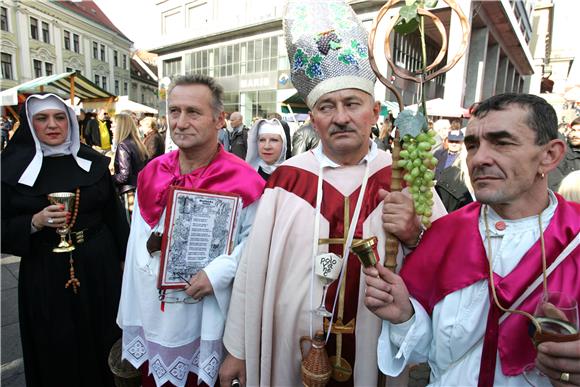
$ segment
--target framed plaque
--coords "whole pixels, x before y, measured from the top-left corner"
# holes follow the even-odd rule
[[[192,189],[170,186],[162,243],[158,285],[159,289],[183,288],[189,279],[205,267],[218,256],[231,253],[236,235],[236,227],[238,223],[242,207],[242,198],[235,194]]]

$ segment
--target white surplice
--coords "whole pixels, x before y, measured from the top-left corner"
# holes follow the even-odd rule
[[[134,367],[140,367],[145,361],[149,361],[149,370],[153,375],[158,387],[168,381],[178,387],[184,387],[189,372],[195,372],[200,380],[211,386],[216,383],[220,364],[224,357],[222,339],[230,298],[233,280],[245,240],[249,234],[259,200],[248,206],[242,210],[232,254],[216,257],[204,270],[213,286],[214,294],[204,297],[201,302],[193,304],[179,303],[166,303],[162,312],[157,285],[159,266],[159,253],[149,254],[146,247],[146,242],[153,231],[162,231],[165,215],[161,216],[157,226],[152,229],[143,219],[140,213],[136,194],[130,234],[127,249],[121,298],[117,323],[123,330],[123,358],[129,360]],[[178,292],[177,297],[188,297],[184,292]]]
[[[430,386],[477,386],[487,320],[490,304],[488,281],[482,280],[448,295],[434,307],[431,318],[419,302],[410,298],[416,313],[409,321],[401,324],[394,324],[384,321],[378,347],[378,366],[385,374],[394,376],[399,374],[407,364],[428,361],[431,368]],[[503,219],[489,207],[488,220],[490,230],[493,258],[493,272],[503,277],[507,275],[516,267],[523,256],[540,237],[540,232],[537,215],[517,220]],[[529,385],[523,375],[507,376],[503,374],[499,357],[497,354],[494,386],[525,386]],[[547,228],[557,207],[557,198],[550,192],[550,204],[542,213],[542,230]],[[551,385],[547,378],[536,372],[529,372],[525,375],[536,386]],[[487,244],[483,215],[480,213],[479,226],[480,233],[487,253]],[[503,221],[506,226],[504,230],[498,230],[493,226],[499,221]],[[461,244],[460,235],[456,243]]]

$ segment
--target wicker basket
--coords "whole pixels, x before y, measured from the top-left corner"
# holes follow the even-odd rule
[[[141,387],[141,374],[139,370],[134,368],[128,360],[122,360],[122,339],[119,339],[113,346],[110,351],[108,359],[108,362],[110,369],[114,376],[114,382],[117,387]]]
[[[313,340],[307,336],[303,336],[300,341],[300,345],[302,353],[301,372],[302,382],[304,387],[324,387],[330,379],[332,371],[327,353],[325,347],[324,333],[321,331],[317,331]],[[311,346],[307,354],[304,353],[304,343],[309,342]]]

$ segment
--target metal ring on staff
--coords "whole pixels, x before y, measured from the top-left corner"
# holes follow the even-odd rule
[[[241,384],[239,379],[238,378],[234,378],[231,383],[231,387],[241,387]]]

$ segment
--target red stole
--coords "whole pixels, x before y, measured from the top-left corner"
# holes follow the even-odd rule
[[[425,235],[419,247],[406,258],[401,274],[412,296],[420,302],[430,315],[435,305],[447,295],[488,277],[489,270],[488,261],[479,231],[478,224],[481,205],[475,202],[436,221]],[[480,376],[480,385],[492,385],[496,358],[495,351],[485,351],[486,346],[493,349],[496,340],[503,373],[511,377],[522,373],[525,366],[535,361],[536,351],[528,335],[528,318],[513,314],[497,327],[497,320],[502,314],[490,299],[491,305],[484,343],[484,354],[482,358],[482,369],[492,372],[491,376]],[[506,277],[494,276],[497,296],[503,307],[510,307],[516,300],[542,272],[540,240],[538,240],[524,255],[518,265]],[[566,201],[560,196],[556,194],[558,205],[551,222],[544,232],[546,258],[548,267],[580,231],[580,205]],[[548,286],[550,290],[566,292],[580,301],[580,247],[576,247],[548,278]],[[518,309],[533,313],[542,290],[541,285],[523,302]]]
[[[303,169],[282,165],[276,169],[267,182],[267,188],[279,187],[300,197],[310,204],[314,208],[316,208],[316,191],[318,176]],[[329,238],[343,238],[345,234],[344,227],[344,196],[334,187],[326,181],[323,181],[323,198],[321,208],[321,214],[329,223]],[[380,188],[388,190],[390,185],[391,168],[389,166],[378,171],[369,177],[361,210],[353,238],[360,239],[371,235],[363,235],[363,223],[381,202],[378,193]],[[344,325],[356,318],[358,306],[360,275],[361,270],[360,263],[356,256],[350,254],[348,261],[347,274],[345,280],[345,296],[343,320]],[[346,359],[354,370],[356,349],[355,334],[342,334],[342,351],[341,356]],[[326,299],[326,308],[331,311],[338,287],[338,280],[329,286]],[[350,205],[350,218],[352,218],[360,192],[360,186],[349,195]],[[326,348],[329,356],[336,356],[336,335],[331,334]],[[348,380],[341,383],[331,379],[327,386],[353,386],[353,376]],[[328,250],[338,255],[343,255],[343,246],[336,244],[330,244]],[[333,319],[336,323],[338,306]],[[315,300],[316,306],[319,300]]]
[[[137,190],[140,213],[144,220],[152,227],[156,225],[167,203],[169,186],[174,185],[189,188],[194,188],[233,193],[241,195],[244,208],[251,204],[261,196],[265,182],[250,165],[236,156],[226,152],[220,143],[219,148],[214,158],[209,165],[197,169],[186,175],[180,174],[179,157],[179,151],[174,151],[158,157],[149,162],[145,168],[139,173]]]

